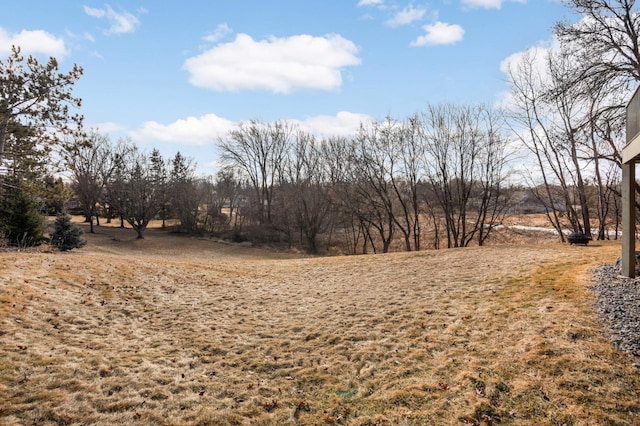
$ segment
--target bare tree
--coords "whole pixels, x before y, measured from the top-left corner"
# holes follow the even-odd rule
[[[591,228],[589,208],[585,188],[583,172],[585,154],[579,151],[587,144],[580,138],[585,134],[579,130],[585,124],[581,120],[585,107],[580,96],[579,86],[575,84],[571,85],[570,80],[572,75],[571,60],[568,54],[560,50],[559,52],[550,54],[548,60],[548,67],[550,79],[547,91],[548,100],[543,96],[554,110],[548,111],[557,118],[551,123],[550,130],[554,138],[553,145],[557,147],[561,155],[566,155],[570,161],[571,168],[567,167],[568,175],[572,180],[570,189],[565,180],[560,180],[567,195],[573,188],[575,195],[572,200],[565,203],[574,232],[581,232],[591,236]],[[579,204],[579,213],[573,206]]]
[[[283,193],[285,211],[281,212],[284,217],[291,216],[310,253],[318,253],[318,235],[326,229],[331,211],[331,205],[328,193],[329,188],[325,165],[315,138],[306,132],[298,131],[296,135],[288,156],[284,163],[283,180],[280,189]]]
[[[476,196],[477,214],[474,226],[477,230],[477,240],[480,247],[486,242],[497,225],[500,225],[511,200],[509,193],[505,187],[507,178],[511,175],[507,167],[512,154],[508,147],[510,140],[504,134],[505,123],[503,115],[487,108],[482,115],[482,126],[484,134],[484,143],[480,155],[478,179]]]
[[[430,106],[423,115],[423,123],[426,141],[425,146],[425,164],[426,176],[433,199],[429,207],[436,222],[436,214],[441,214],[444,220],[447,239],[447,247],[466,247],[477,237],[478,244],[483,244],[499,219],[500,214],[505,208],[505,201],[501,191],[506,175],[506,140],[500,133],[495,113],[483,106],[459,106],[449,105]]]
[[[238,168],[246,174],[254,190],[253,206],[255,207],[257,219],[262,224],[268,224],[272,222],[271,211],[274,194],[274,189],[280,178],[280,168],[290,144],[293,130],[291,125],[285,122],[279,121],[272,124],[265,124],[254,120],[247,123],[240,123],[237,128],[229,132],[228,138],[219,140],[218,144],[223,162],[230,166]]]
[[[578,23],[559,22],[556,26],[556,33],[565,46],[572,46],[573,51],[572,56],[576,59],[574,81],[587,81],[596,86],[603,86],[615,81],[619,84],[617,91],[624,87],[631,81],[640,81],[640,15],[635,7],[635,0],[564,0],[565,5],[571,10],[583,17]]]
[[[521,61],[510,68],[510,76],[514,106],[512,113],[515,133],[536,158],[545,190],[536,192],[547,208],[547,216],[564,241],[559,211],[564,213],[572,231],[592,235],[591,214],[594,210],[598,218],[597,238],[606,238],[605,224],[610,201],[608,185],[601,171],[610,168],[608,163],[621,164],[624,93],[622,89],[623,73],[617,75],[602,71],[609,66],[600,63],[601,72],[583,69],[588,55],[583,40],[576,39],[577,30],[584,31],[587,26],[592,25],[591,18],[587,17],[573,27],[559,26],[564,32],[561,46],[537,56],[530,52],[524,55]],[[587,180],[596,185],[597,198],[589,198],[589,190],[586,186]],[[556,184],[560,189],[559,193],[552,190]],[[616,19],[606,18],[611,25]]]
[[[560,152],[560,148],[554,144],[555,140],[550,128],[552,124],[551,114],[545,108],[545,104],[542,99],[547,90],[545,76],[540,74],[537,69],[537,57],[533,54],[528,52],[523,57],[522,61],[509,70],[511,89],[513,104],[510,114],[513,132],[532,154],[537,166],[537,171],[543,184],[543,192],[535,191],[536,196],[543,204],[549,221],[559,234],[562,241],[564,241],[563,226],[559,213],[561,210],[572,209],[572,203],[567,191],[566,164],[565,158]],[[559,183],[563,188],[563,204],[553,192],[553,185]],[[532,173],[531,178],[536,188],[534,177]],[[570,214],[570,218],[574,218],[575,214]]]
[[[227,210],[227,225],[233,229],[238,230],[241,224],[240,217],[240,202],[242,190],[242,183],[238,172],[231,167],[225,167],[219,171],[216,175],[215,183],[216,205],[219,210],[218,213],[223,215],[223,209]]]
[[[588,160],[593,166],[593,178],[597,193],[594,209],[597,215],[598,223],[597,239],[601,240],[610,238],[607,229],[611,211],[616,209],[615,203],[620,196],[614,189],[616,185],[612,178],[620,179],[621,167],[621,150],[625,140],[623,132],[625,117],[621,113],[621,109],[616,107],[622,94],[609,91],[607,85],[599,88],[589,86],[583,95],[587,111],[584,124],[581,129],[584,136]]]
[[[391,117],[384,123],[374,123],[368,127],[361,126],[360,133],[353,139],[350,184],[353,188],[353,203],[354,211],[364,226],[365,234],[375,252],[377,252],[376,241],[381,243],[381,252],[385,253],[389,251],[395,235],[397,225],[395,214],[395,196],[391,182],[391,175],[397,158],[394,154],[394,147],[390,137],[391,131],[384,127],[393,125]]]
[[[419,185],[424,173],[423,160],[425,156],[424,134],[419,116],[415,115],[400,123],[390,136],[396,145],[397,167],[391,174],[391,181],[400,209],[400,214],[396,215],[396,223],[404,236],[406,251],[412,250],[411,242],[413,242],[413,250],[421,250],[421,217],[423,210],[419,192]]]
[[[72,173],[72,188],[84,210],[86,222],[90,223],[90,232],[94,233],[93,218],[98,216],[96,209],[98,204],[105,198],[105,188],[111,177],[115,167],[113,153],[108,136],[100,134],[96,131],[92,131],[86,136],[80,136],[69,140],[64,143],[62,154],[66,168]]]
[[[328,187],[327,193],[331,204],[332,219],[331,224],[331,230],[336,230],[343,237],[349,254],[354,254],[358,252],[358,248],[362,243],[362,252],[366,253],[368,240],[367,233],[367,224],[358,216],[359,208],[352,180],[355,157],[353,153],[353,140],[343,137],[331,137],[322,140],[319,146],[320,155],[323,160]]]
[[[599,222],[597,238],[605,238],[607,200],[611,201],[607,194],[612,187],[606,184],[606,179],[602,177],[601,169],[610,168],[609,161],[621,166],[621,152],[625,139],[620,135],[624,132],[625,108],[632,90],[640,81],[640,14],[633,0],[564,0],[566,6],[582,18],[576,23],[558,22],[555,29],[563,51],[570,57],[569,71],[565,73],[564,84],[559,89],[560,94],[569,92],[584,103],[585,115],[581,129],[589,152],[589,160],[594,169],[594,180],[598,186],[598,199],[595,207]],[[636,193],[640,193],[640,186],[636,184]]]
[[[389,237],[393,237],[396,230],[402,235],[405,251],[420,250],[420,216],[421,208],[418,193],[418,185],[422,172],[422,160],[424,156],[424,145],[422,128],[419,119],[415,116],[403,121],[387,117],[384,121],[374,123],[368,128],[363,128],[356,139],[356,157],[359,161],[354,164],[358,166],[361,191],[370,192],[369,203],[378,211],[375,222],[371,222],[383,241]]]
[[[192,206],[190,210],[192,215],[190,232],[202,234],[207,233],[211,234],[220,232],[223,228],[226,230],[227,222],[227,217],[221,211],[220,199],[216,191],[216,181],[211,177],[201,177],[194,180],[190,191],[189,204]]]

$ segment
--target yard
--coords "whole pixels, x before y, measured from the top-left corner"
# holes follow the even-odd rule
[[[68,252],[0,252],[0,424],[225,424],[457,425],[461,424],[640,425],[640,373],[630,356],[616,350],[593,307],[590,268],[615,261],[621,250],[617,242],[594,242],[587,247],[546,243],[344,257],[308,257],[186,237],[150,229],[145,240],[135,240],[135,233],[102,226],[84,249]]]

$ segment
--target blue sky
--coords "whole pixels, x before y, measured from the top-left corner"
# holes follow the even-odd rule
[[[54,55],[65,72],[75,63],[85,70],[73,93],[83,99],[82,113],[87,127],[96,127],[113,138],[128,137],[143,149],[159,148],[167,158],[179,151],[197,161],[199,173],[210,174],[216,171],[215,142],[239,121],[254,119],[264,121],[289,120],[318,135],[349,134],[363,121],[383,119],[387,114],[401,119],[439,102],[496,104],[509,88],[500,66],[506,59],[532,47],[551,45],[553,24],[560,19],[575,20],[558,0],[452,0],[438,1],[372,0],[291,0],[253,1],[234,0],[163,2],[149,0],[109,2],[66,0],[24,0],[5,2],[0,20],[0,57],[6,58],[12,44],[21,45],[23,52],[45,60]]]

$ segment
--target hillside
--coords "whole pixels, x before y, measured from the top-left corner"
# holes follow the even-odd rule
[[[380,255],[314,258],[180,236],[152,229],[145,240],[135,240],[135,233],[101,226],[85,248],[74,252],[0,252],[0,424],[338,424],[363,425],[484,424],[640,424],[640,375],[629,356],[614,350],[605,328],[593,308],[594,296],[589,289],[591,267],[615,261],[620,251],[619,244],[595,242],[584,248],[551,243],[532,245],[494,245],[488,247]]]

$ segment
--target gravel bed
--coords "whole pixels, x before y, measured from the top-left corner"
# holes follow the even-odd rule
[[[636,360],[635,366],[640,368],[640,277],[631,278],[620,276],[620,266],[615,264],[607,264],[594,269],[594,285],[590,288],[596,293],[596,309],[603,317],[607,324],[614,342],[618,348],[633,355]]]

